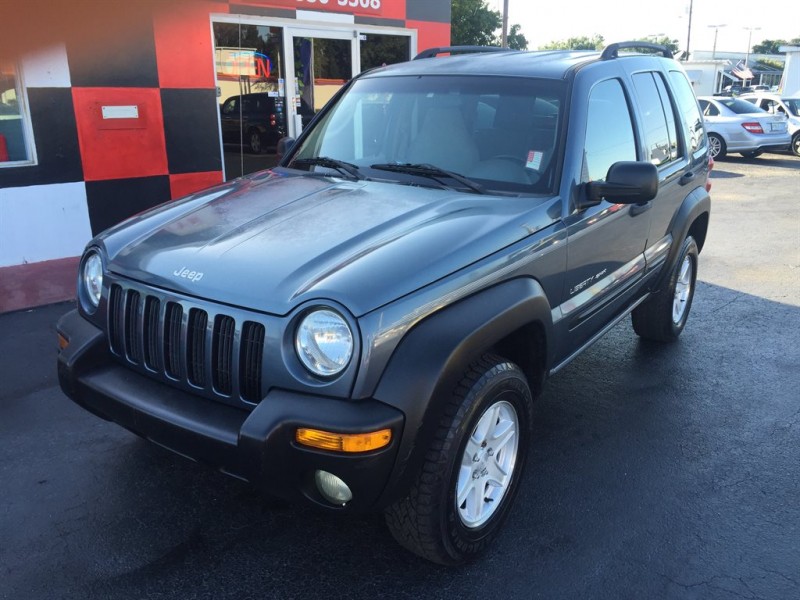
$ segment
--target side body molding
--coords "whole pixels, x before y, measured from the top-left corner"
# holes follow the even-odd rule
[[[379,504],[386,506],[405,494],[420,466],[438,425],[443,408],[469,365],[503,339],[529,324],[540,328],[545,340],[541,367],[544,373],[552,356],[552,331],[551,306],[540,284],[532,278],[519,278],[504,282],[478,293],[440,311],[419,324],[406,335],[394,353],[375,391],[374,398],[401,410],[405,416],[404,430],[389,488],[385,492]],[[531,387],[535,389],[541,382],[531,382]]]

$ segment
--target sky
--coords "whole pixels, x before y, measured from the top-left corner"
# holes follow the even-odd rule
[[[680,49],[685,50],[688,31],[689,0],[614,0],[610,2],[595,0],[575,0],[540,2],[533,0],[509,0],[509,25],[519,23],[531,49],[537,49],[540,45],[573,37],[603,35],[607,43],[663,34],[678,40]],[[728,52],[747,52],[748,38],[752,33],[752,45],[767,39],[791,39],[800,36],[800,0],[782,0],[777,3],[759,3],[752,0],[692,0],[690,51],[713,49],[715,29],[711,25],[726,25],[718,28],[717,51]],[[486,0],[491,8],[502,11],[504,0]],[[746,28],[761,28],[750,32]]]

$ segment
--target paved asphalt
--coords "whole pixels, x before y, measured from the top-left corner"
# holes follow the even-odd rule
[[[690,321],[679,343],[667,346],[641,343],[626,321],[550,381],[537,407],[532,457],[518,500],[492,553],[466,567],[451,569],[430,565],[394,544],[380,516],[345,518],[290,507],[270,506],[242,483],[171,454],[81,410],[62,395],[56,383],[54,321],[71,307],[68,303],[0,317],[0,599],[80,599],[433,598],[800,599],[800,379],[800,159],[772,153],[752,161],[736,158],[718,162],[714,177],[712,227],[700,263],[700,278]]]

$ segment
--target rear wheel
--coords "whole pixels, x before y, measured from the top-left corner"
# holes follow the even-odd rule
[[[727,151],[725,141],[717,134],[711,132],[708,136],[709,148],[711,158],[715,159],[724,157]]]
[[[755,158],[763,154],[763,150],[756,150],[752,151],[748,151],[739,153],[744,157],[750,159]]]
[[[436,434],[428,450],[422,467],[407,497],[386,509],[387,525],[398,542],[411,551],[431,561],[449,565],[459,564],[477,555],[485,549],[497,534],[518,490],[529,442],[532,405],[532,397],[525,377],[517,366],[499,357],[487,355],[469,368],[445,409]]]
[[[663,288],[650,299],[632,311],[632,321],[634,330],[640,337],[656,341],[667,342],[675,341],[683,330],[687,322],[693,298],[696,280],[698,260],[698,248],[693,238],[689,235],[684,241],[672,271]]]
[[[248,131],[248,143],[249,149],[251,153],[258,154],[262,152],[263,146],[263,140],[262,135],[257,128],[253,128]]]

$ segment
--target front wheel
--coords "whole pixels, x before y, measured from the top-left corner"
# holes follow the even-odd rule
[[[642,338],[663,342],[671,342],[677,339],[685,327],[691,307],[695,288],[699,252],[695,241],[692,236],[687,236],[682,245],[674,267],[664,285],[657,294],[632,311],[632,320],[634,331]]]
[[[794,155],[800,157],[800,130],[792,136],[791,146],[791,150]]]
[[[746,158],[751,159],[755,158],[763,154],[763,150],[756,150],[752,151],[741,152],[740,155]]]
[[[424,462],[408,495],[386,510],[387,525],[397,541],[411,551],[431,561],[447,565],[459,564],[481,553],[497,534],[518,490],[530,438],[532,398],[525,376],[517,366],[496,356],[487,355],[470,367],[444,410],[437,433],[427,452]]]

